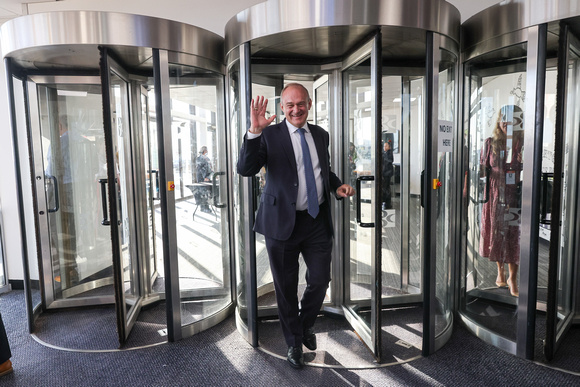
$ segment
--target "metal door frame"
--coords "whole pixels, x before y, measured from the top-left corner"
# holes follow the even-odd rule
[[[99,76],[87,76],[69,75],[63,76],[41,75],[32,75],[27,77],[25,84],[28,97],[29,132],[32,149],[32,161],[34,165],[34,175],[37,176],[34,187],[38,210],[35,218],[39,228],[38,235],[41,259],[42,275],[41,287],[43,288],[43,303],[47,309],[109,304],[115,304],[114,296],[92,296],[85,298],[80,298],[56,300],[52,286],[52,260],[50,248],[48,217],[44,214],[48,213],[45,188],[44,187],[44,172],[42,148],[40,139],[42,135],[39,119],[39,100],[37,89],[38,85],[53,84],[85,84],[99,87],[101,83]],[[109,280],[105,279],[99,280],[99,286],[113,283],[112,276]]]
[[[570,52],[573,46],[580,49],[580,41],[570,29],[567,22],[560,22],[558,49],[557,80],[555,138],[553,183],[552,204],[551,214],[556,214],[557,218],[552,217],[555,221],[551,222],[550,233],[550,246],[548,270],[548,290],[546,314],[546,333],[544,341],[544,354],[548,360],[552,360],[573,322],[575,313],[574,304],[577,287],[577,265],[578,259],[573,259],[579,255],[575,254],[568,258],[572,261],[572,277],[570,293],[569,295],[572,299],[569,315],[563,316],[562,323],[558,326],[558,273],[560,269],[561,235],[562,226],[560,222],[562,211],[563,164],[565,153],[566,145],[571,139],[566,138],[568,102],[569,68]],[[575,171],[576,187],[567,187],[578,190],[578,158],[570,162]],[[568,239],[572,245],[568,251],[577,251],[579,245],[575,239]],[[574,220],[574,214],[568,221],[570,227],[575,228],[577,233],[579,228]],[[577,201],[567,204],[572,207],[572,214],[576,213],[578,208]]]
[[[124,81],[127,87],[127,112],[127,122],[129,126],[127,132],[130,156],[131,161],[130,170],[124,170],[132,180],[135,172],[133,168],[134,156],[134,143],[130,140],[134,137],[133,104],[132,86],[127,71],[111,57],[108,49],[101,47],[101,81],[103,105],[103,125],[105,132],[105,144],[106,148],[109,204],[109,214],[111,233],[114,284],[115,290],[115,299],[117,319],[117,332],[121,343],[125,342],[140,312],[143,299],[143,279],[141,275],[141,260],[136,258],[139,254],[136,234],[137,228],[135,217],[135,208],[130,206],[126,209],[131,231],[129,244],[131,264],[131,279],[136,278],[138,282],[136,285],[138,293],[134,308],[128,313],[126,306],[124,283],[124,273],[122,253],[122,247],[120,239],[122,219],[118,219],[118,203],[116,199],[118,197],[121,183],[116,180],[115,156],[113,152],[113,146],[116,129],[112,125],[111,96],[111,72],[115,74]],[[128,181],[128,185],[132,189],[126,193],[128,198],[135,198],[135,185]],[[124,144],[118,144],[119,147],[128,145]]]

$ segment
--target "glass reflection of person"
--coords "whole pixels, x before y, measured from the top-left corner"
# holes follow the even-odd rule
[[[196,160],[197,182],[210,181],[211,175],[213,173],[211,165],[211,160],[207,155],[208,153],[207,146],[202,146],[200,149],[199,154]]]
[[[211,180],[211,176],[213,172],[210,159],[207,155],[208,153],[207,146],[202,146],[196,159],[196,178],[198,183],[208,182]],[[194,193],[195,200],[200,206],[202,212],[211,213],[211,210],[209,206],[209,198],[211,195],[211,187],[197,187]]]
[[[391,148],[390,140],[386,140],[383,147],[382,157],[383,161],[382,176],[382,187],[381,191],[382,209],[384,210],[392,208],[391,197],[391,179],[393,175],[393,160],[394,162],[393,152]]]
[[[520,255],[520,226],[518,217],[520,205],[520,172],[522,168],[523,141],[522,120],[522,110],[516,105],[506,105],[501,108],[491,137],[487,138],[481,155],[480,171],[487,171],[488,196],[482,208],[481,227],[481,236],[479,248],[480,255],[497,263],[497,271],[496,286],[501,287],[508,286],[513,297],[519,295],[517,277]],[[504,267],[507,262],[509,270],[509,277],[506,282]]]
[[[73,177],[73,172],[71,168],[71,147],[79,140],[69,131],[67,115],[63,114],[59,116],[59,141],[51,144],[48,150],[48,160],[46,174],[49,179],[56,178],[51,182],[58,184],[58,187],[52,187],[54,192],[58,189],[58,199],[55,195],[51,201],[60,201],[54,205],[61,210],[56,212],[57,217],[51,217],[54,222],[60,221],[60,234],[58,234],[59,227],[51,222],[52,231],[51,235],[60,239],[62,244],[61,254],[62,264],[56,264],[54,276],[57,283],[63,281],[64,288],[68,288],[78,283],[79,279],[76,260],[77,250],[77,238],[76,234]],[[53,240],[53,246],[59,246],[58,240]]]

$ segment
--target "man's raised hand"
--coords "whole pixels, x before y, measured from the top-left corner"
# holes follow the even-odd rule
[[[249,130],[252,133],[257,134],[261,134],[262,131],[273,122],[277,115],[272,115],[268,120],[265,116],[268,100],[261,96],[257,96],[256,99],[252,99],[251,104],[251,111],[250,115],[251,119],[251,126]]]

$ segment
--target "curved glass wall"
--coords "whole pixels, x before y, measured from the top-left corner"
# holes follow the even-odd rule
[[[579,202],[574,193],[578,188],[578,135],[570,128],[578,123],[578,110],[575,106],[578,90],[578,41],[576,37],[579,14],[565,2],[555,0],[548,3],[527,0],[491,7],[466,22],[463,114],[465,141],[463,150],[464,198],[464,235],[460,284],[461,288],[459,310],[463,320],[472,331],[483,339],[507,351],[529,359],[551,360],[559,347],[565,345],[566,333],[578,312],[573,306],[577,297],[574,283],[578,275],[578,246],[573,240],[579,235],[575,220]],[[499,15],[511,15],[491,29],[486,28]],[[529,15],[525,20],[518,17],[524,14]]]
[[[23,185],[31,185],[34,214],[21,220],[36,231],[22,238],[37,239],[38,252],[32,252],[28,260],[40,262],[39,270],[33,264],[26,275],[29,289],[39,284],[44,298],[36,303],[36,292],[29,292],[31,309],[66,309],[71,307],[101,305],[104,312],[116,314],[118,340],[128,346],[141,340],[142,330],[131,336],[132,327],[145,320],[149,329],[157,328],[151,338],[177,340],[212,326],[226,317],[232,305],[230,247],[229,175],[226,142],[223,55],[223,40],[212,33],[176,22],[135,15],[94,12],[57,12],[25,16],[2,25],[2,43],[9,73],[13,80],[11,95],[16,106],[25,105],[30,121],[16,120],[16,143],[29,143],[28,148],[15,162],[23,170],[30,155],[33,180],[23,179]],[[185,39],[169,40],[162,34],[151,34],[134,42],[134,30],[162,30]],[[29,322],[32,330],[38,320],[30,309]],[[71,50],[71,39],[81,38]],[[90,340],[94,332],[82,332]]]
[[[438,124],[437,165],[436,170],[438,185],[436,219],[436,273],[435,296],[437,304],[435,311],[435,335],[438,336],[451,328],[453,307],[452,290],[448,285],[452,280],[453,267],[454,231],[452,219],[455,212],[455,181],[454,176],[456,168],[454,155],[456,151],[456,112],[457,108],[456,93],[456,79],[457,57],[453,52],[439,48],[438,89]]]
[[[524,121],[526,74],[526,47],[525,44],[510,48],[525,56],[513,60],[512,65],[502,62],[496,67],[491,65],[494,58],[503,57],[496,52],[465,64],[465,70],[470,76],[466,83],[466,93],[469,97],[469,118],[469,147],[467,151],[469,163],[468,206],[467,216],[468,230],[468,259],[465,266],[462,280],[466,290],[465,311],[470,318],[489,329],[496,331],[505,337],[515,341],[517,333],[516,318],[517,299],[514,295],[519,282],[521,196],[524,136]],[[502,302],[502,312],[491,315],[482,312],[488,305],[488,297]],[[513,292],[507,284],[509,278]]]
[[[319,20],[315,17],[292,24],[291,13],[280,13],[288,7],[304,6],[306,10],[322,5],[317,0],[301,0],[299,5],[285,1],[272,1],[254,6],[231,20],[226,27],[226,44],[229,81],[232,158],[234,168],[247,128],[247,113],[251,98],[263,94],[268,100],[268,115],[276,114],[278,123],[284,119],[278,106],[281,90],[289,81],[305,84],[314,103],[308,119],[329,132],[331,165],[343,182],[359,187],[357,196],[332,205],[335,233],[332,279],[323,307],[325,315],[344,315],[379,360],[382,352],[391,356],[394,341],[402,337],[394,321],[404,314],[422,327],[423,334],[404,336],[414,352],[432,353],[444,343],[451,333],[453,300],[453,217],[456,134],[457,50],[454,23],[444,26],[431,19],[429,28],[405,17],[408,3],[390,2],[388,8],[401,10],[402,18],[381,23],[385,3],[372,3],[368,11],[377,21],[379,29],[356,18],[361,15],[335,14],[336,20]],[[258,324],[270,333],[266,322],[277,317],[272,280],[262,236],[251,231],[254,213],[259,205],[261,192],[267,175],[264,170],[249,179],[234,175],[234,198],[236,217],[236,262],[238,306],[238,328],[250,343],[258,345]],[[451,133],[443,146],[437,148],[437,140],[444,136],[436,129],[445,121]],[[350,9],[353,5],[349,0],[325,2],[324,7]],[[430,3],[454,20],[454,11],[444,2]],[[430,266],[426,266],[426,240],[436,246]],[[428,146],[439,150],[432,162],[425,159]],[[437,216],[426,221],[426,209]],[[442,188],[432,186],[435,179],[441,180]],[[301,273],[298,294],[305,282]],[[428,189],[430,202],[422,201]],[[422,13],[424,3],[414,3]],[[426,304],[435,306],[425,311],[421,308]],[[269,342],[260,340],[260,345],[268,348]],[[433,135],[427,134],[426,125],[431,128]],[[430,35],[426,30],[439,31]]]
[[[181,301],[181,324],[185,326],[204,319],[222,309],[231,303],[230,255],[228,230],[226,157],[223,97],[223,75],[198,68],[170,63],[169,67],[170,85],[173,176],[175,184],[175,206],[177,238],[179,285]]]

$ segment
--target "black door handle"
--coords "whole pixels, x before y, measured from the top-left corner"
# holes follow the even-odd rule
[[[356,221],[360,227],[367,228],[375,227],[375,223],[365,223],[361,222],[361,181],[373,181],[375,180],[374,176],[370,176],[366,175],[367,176],[361,176],[357,178],[356,183],[356,190],[357,194],[356,203]]]
[[[112,223],[108,220],[107,199],[106,190],[106,184],[108,183],[108,179],[104,178],[105,179],[99,179],[98,181],[101,185],[101,198],[103,214],[103,219],[101,223],[103,225],[108,226]]]
[[[540,223],[546,225],[551,224],[551,219],[548,219],[548,213],[551,212],[552,200],[551,196],[553,187],[553,183],[554,173],[542,173],[541,188],[542,186],[541,192],[540,219]],[[521,191],[517,193],[521,199]],[[521,190],[521,182],[518,188]]]

